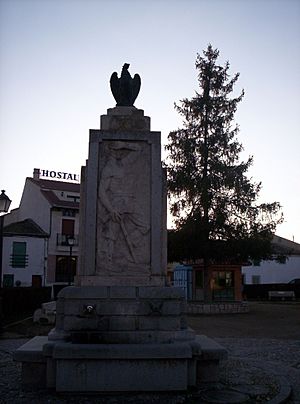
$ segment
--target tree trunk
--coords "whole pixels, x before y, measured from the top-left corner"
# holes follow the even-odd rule
[[[204,302],[212,302],[212,294],[210,282],[211,281],[210,277],[208,253],[209,249],[209,240],[210,236],[209,225],[209,206],[208,183],[208,132],[209,112],[210,104],[209,100],[210,84],[210,77],[208,77],[203,96],[204,100],[205,108],[204,135],[204,145],[203,168],[203,184],[202,203],[204,218],[204,246],[205,244],[203,260],[204,259],[203,275],[204,279]]]

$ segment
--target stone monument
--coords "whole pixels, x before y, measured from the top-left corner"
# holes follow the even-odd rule
[[[165,174],[161,165],[161,155],[160,132],[150,131],[150,118],[133,106],[141,85],[140,77],[136,74],[132,80],[128,70],[129,64],[124,64],[120,79],[115,72],[111,78],[111,86],[117,105],[101,117],[100,130],[90,130],[89,155],[81,176],[80,237],[80,260],[75,286],[64,288],[58,295],[55,327],[47,337],[36,337],[16,351],[15,359],[22,362],[22,378],[24,387],[44,386],[64,392],[147,391],[182,390],[196,385],[199,380],[215,380],[219,361],[226,357],[226,351],[213,341],[204,336],[197,336],[186,324],[184,313],[184,298],[182,289],[168,286],[166,280],[166,187]]]

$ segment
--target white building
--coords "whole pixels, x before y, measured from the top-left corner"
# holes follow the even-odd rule
[[[242,269],[244,284],[259,284],[282,283],[287,283],[295,279],[300,279],[300,244],[294,242],[278,236],[274,236],[272,243],[273,249],[277,256],[280,255],[287,257],[286,261],[279,262],[275,260],[262,261],[256,265],[247,266],[243,266]]]
[[[46,179],[40,177],[40,170],[35,168],[33,177],[26,178],[25,184],[19,208],[12,210],[4,219],[3,275],[14,275],[14,283],[18,280],[25,286],[31,285],[35,280],[33,276],[38,274],[42,276],[42,284],[49,285],[56,283],[67,283],[72,282],[76,271],[78,250],[79,216],[80,184]],[[28,219],[43,232],[44,237],[34,237],[25,234],[12,236],[6,233],[11,229],[10,225],[21,226],[20,224]],[[12,243],[26,243],[26,252],[28,264],[20,273],[20,268],[15,267],[16,262],[12,265],[11,256],[14,248],[25,249],[24,245]],[[75,242],[72,251],[68,243],[68,237],[74,238]],[[36,255],[34,266],[29,265],[34,254]],[[3,276],[7,282],[8,277]],[[37,272],[37,266],[39,266],[39,272]]]
[[[20,286],[41,286],[45,285],[46,279],[46,269],[47,249],[48,239],[49,235],[40,228],[35,222],[30,219],[24,221],[13,223],[5,227],[3,245],[3,269],[4,267],[3,284],[4,287],[11,287],[15,285]]]

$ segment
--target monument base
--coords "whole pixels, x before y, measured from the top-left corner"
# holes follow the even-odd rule
[[[217,377],[219,361],[226,358],[227,351],[211,339],[204,336],[195,336],[195,332],[187,327],[184,315],[183,291],[179,288],[165,287],[96,286],[92,287],[67,287],[58,294],[56,327],[50,333],[48,337],[35,337],[17,350],[14,355],[15,360],[22,362],[22,382],[24,388],[37,388],[43,386],[61,392],[94,392],[145,391],[172,391],[185,390],[201,381],[216,381]]]
[[[85,275],[80,276],[76,276],[75,280],[75,284],[79,286],[131,286],[138,287],[147,285],[150,286],[164,286],[166,282],[165,276],[156,275],[158,276],[126,276],[118,275],[117,277],[109,276]]]
[[[73,344],[69,342],[59,342],[49,341],[47,337],[35,337],[17,350],[14,355],[14,360],[22,362],[22,386],[25,390],[45,388],[54,389],[58,392],[94,392],[175,391],[182,391],[195,386],[201,382],[215,382],[218,378],[219,361],[227,357],[227,351],[211,339],[204,336],[196,336],[194,340],[189,342],[166,344]]]

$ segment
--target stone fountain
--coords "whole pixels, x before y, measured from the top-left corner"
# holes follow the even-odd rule
[[[81,176],[80,237],[80,261],[75,286],[66,287],[59,293],[56,308],[56,325],[47,337],[36,337],[18,349],[13,357],[22,363],[22,383],[25,388],[35,388],[43,386],[62,392],[168,391],[185,390],[201,381],[216,381],[218,364],[227,354],[224,348],[205,336],[198,336],[187,326],[184,311],[185,302],[182,289],[168,286],[166,278],[167,259],[166,254],[166,178],[161,163],[161,133],[150,131],[150,118],[133,106],[140,88],[141,81],[138,75],[131,77],[126,63],[120,77],[114,72],[111,78],[111,89],[118,105],[101,116],[100,130],[90,130],[89,155]]]

